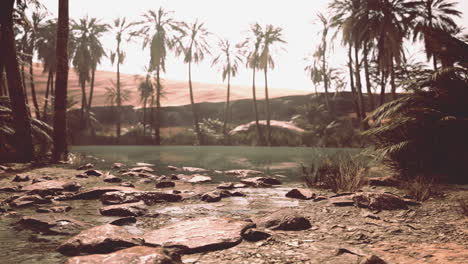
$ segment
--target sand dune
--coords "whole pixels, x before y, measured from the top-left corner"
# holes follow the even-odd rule
[[[165,96],[162,100],[162,106],[172,106],[185,105],[190,103],[189,98],[188,81],[163,80]],[[221,102],[225,100],[226,92],[226,85],[222,84],[202,83],[194,82],[193,86],[196,102]],[[95,90],[93,98],[93,106],[103,106],[108,105],[105,99],[105,87],[111,86],[111,80],[116,80],[116,73],[107,71],[96,71]],[[141,105],[137,89],[139,82],[142,76],[121,73],[121,79],[123,87],[132,91],[131,101],[124,104],[132,105],[137,107]],[[41,105],[46,91],[47,73],[43,73],[41,64],[37,63],[34,67],[35,82],[37,91],[38,100]],[[69,74],[69,95],[74,97],[76,101],[81,101],[81,89],[78,83],[78,77],[72,67]],[[232,100],[245,99],[251,98],[251,87],[245,86],[232,86],[231,95]],[[307,94],[307,90],[303,92],[289,89],[270,88],[270,98],[292,95]],[[264,94],[263,89],[259,88],[257,92],[258,99],[264,99]],[[30,88],[28,84],[28,95],[30,96]],[[89,93],[89,84],[87,89]]]

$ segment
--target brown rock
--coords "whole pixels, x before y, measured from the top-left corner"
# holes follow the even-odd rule
[[[221,200],[222,198],[221,193],[217,191],[211,191],[206,193],[201,196],[201,200],[207,202],[217,202]]]
[[[305,230],[311,228],[312,226],[310,222],[307,218],[302,216],[297,212],[293,210],[289,209],[282,209],[275,212],[265,217],[260,218],[255,221],[257,227],[266,228],[273,230],[297,231],[301,230]]]
[[[42,196],[50,195],[54,195],[63,191],[76,191],[80,189],[81,187],[82,186],[77,183],[73,182],[69,182],[55,180],[51,180],[47,181],[44,181],[33,184],[22,188],[22,192],[23,190],[29,194],[38,194]]]
[[[281,182],[278,180],[274,178],[270,177],[252,177],[254,178],[250,178],[242,179],[241,182],[249,186],[256,187],[269,187],[272,185],[281,185]]]
[[[115,192],[110,192],[103,195],[102,194],[101,201],[104,204],[113,204],[132,203],[136,202],[143,201],[148,204],[156,202],[179,202],[182,198],[180,195],[176,194],[162,192],[140,191],[117,191]]]
[[[99,177],[103,175],[103,173],[101,171],[97,170],[87,170],[82,174],[89,176],[94,176]]]
[[[207,172],[209,171],[207,169],[192,167],[182,167],[182,170],[185,171],[194,173],[194,172],[198,173]]]
[[[227,182],[229,183],[223,183],[217,186],[217,189],[224,189],[229,190],[234,189],[234,184],[231,182]]]
[[[120,186],[127,187],[133,187],[131,188],[135,187],[134,184],[133,184],[130,182],[124,182],[120,184]]]
[[[127,177],[131,177],[136,178],[134,177],[147,178],[156,178],[156,175],[152,174],[148,172],[137,172],[129,171],[131,172],[126,172],[122,174],[122,176]]]
[[[249,228],[253,227],[253,223],[227,218],[208,217],[202,218],[187,220],[146,233],[143,237],[146,244],[154,246],[175,247],[180,248],[183,253],[193,253],[210,251],[224,249],[234,246],[241,242],[242,238],[241,234]]]
[[[176,254],[168,252],[161,248],[148,247],[142,246],[133,247],[121,250],[108,254],[97,254],[86,256],[81,256],[70,258],[66,264],[157,264],[182,264],[180,256]]]
[[[22,186],[18,185],[6,185],[1,187],[0,188],[0,192],[20,192],[22,188]]]
[[[85,227],[85,224],[78,221],[74,219],[57,215],[37,215],[33,216],[28,216],[22,217],[20,221],[16,223],[23,228],[28,229],[35,231],[44,233],[50,235],[71,235],[79,233],[79,231]]]
[[[99,210],[102,215],[109,216],[121,216],[119,217],[133,216],[135,217],[145,215],[148,211],[148,210],[143,202],[139,202],[135,203],[131,203],[123,204],[112,205],[104,207]]]
[[[353,196],[353,200],[356,206],[366,208],[373,210],[393,210],[408,209],[408,208],[404,200],[398,196],[388,193],[381,193],[366,192],[362,193],[358,193]]]
[[[124,165],[125,164],[119,163],[114,163],[112,167],[112,169],[121,169]]]
[[[207,176],[199,175],[195,175],[190,179],[187,181],[190,183],[202,183],[211,182],[212,180],[212,178]]]
[[[105,175],[103,179],[104,182],[113,183],[118,183],[122,182],[122,179],[117,177],[113,175],[108,173],[108,174]]]
[[[74,256],[86,254],[106,254],[121,249],[139,245],[143,242],[138,235],[132,234],[123,227],[109,224],[98,226],[81,232],[77,235],[69,239],[60,245],[57,249],[60,253],[69,256]]]
[[[242,234],[242,236],[243,238],[248,241],[255,242],[267,239],[268,238],[271,236],[269,233],[259,230],[252,228],[247,230]]]
[[[314,199],[316,195],[309,190],[305,189],[292,189],[285,195],[286,197],[291,198],[297,199],[306,200]]]
[[[354,204],[353,195],[344,195],[346,196],[331,197],[329,200],[330,203],[336,206],[353,206]]]
[[[176,171],[180,170],[178,167],[172,166],[169,165],[167,168],[172,171]]]
[[[372,255],[364,258],[359,264],[385,264],[388,262],[386,262],[377,256],[376,255]]]
[[[24,196],[18,197],[9,201],[10,206],[13,207],[23,207],[36,204],[50,204],[52,201],[50,199],[41,197],[42,196],[36,195],[28,195]]]
[[[157,188],[170,188],[175,187],[175,183],[171,181],[159,181],[161,182],[157,182],[155,186]]]
[[[151,168],[146,166],[143,166],[139,167],[132,168],[128,171],[132,172],[145,173],[150,173],[150,174],[154,172],[154,169]]]
[[[17,174],[13,180],[13,182],[23,182],[30,181],[30,179],[29,175],[23,174]]]
[[[138,222],[134,216],[130,216],[128,217],[120,218],[111,222],[110,223],[110,224],[120,226],[122,226],[127,225]]]
[[[263,174],[263,172],[255,170],[229,170],[224,172],[224,174],[228,175],[232,175],[242,177],[252,176],[261,175]]]
[[[56,206],[52,207],[38,207],[40,208],[36,209],[36,212],[41,213],[64,213],[69,211],[73,208],[70,206]]]
[[[93,168],[95,166],[91,163],[87,163],[87,164],[81,166],[76,169],[78,170],[88,170]]]
[[[62,197],[57,197],[56,200],[85,200],[98,199],[104,194],[108,192],[123,191],[136,191],[134,190],[136,189],[127,187],[119,186],[100,186],[102,187],[97,187],[86,190],[81,191],[75,194],[60,196]]]

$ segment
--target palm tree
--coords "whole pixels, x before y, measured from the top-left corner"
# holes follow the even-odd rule
[[[171,17],[172,12],[166,11],[161,7],[156,11],[150,10],[143,15],[144,20],[138,23],[142,25],[142,27],[136,34],[143,37],[143,48],[150,46],[150,71],[156,71],[156,104],[157,112],[156,116],[157,118],[156,122],[157,126],[155,130],[155,144],[160,146],[161,140],[160,136],[161,118],[161,102],[160,104],[162,90],[161,79],[160,75],[166,71],[166,60],[167,52],[172,46],[172,42],[174,38],[173,33],[181,31],[180,24]]]
[[[233,48],[228,40],[224,39],[219,42],[219,44],[221,51],[219,55],[212,60],[212,66],[219,64],[221,69],[223,82],[227,79],[227,91],[226,104],[224,116],[223,129],[223,135],[227,138],[227,129],[228,117],[230,110],[230,89],[231,77],[236,77],[238,70],[238,66],[243,60],[243,54],[242,50],[239,45]]]
[[[104,96],[107,103],[108,103],[113,107],[117,106],[118,108],[119,101],[121,105],[121,103],[129,101],[131,97],[131,91],[127,89],[123,88],[119,89],[117,83],[112,80],[110,80],[111,85],[107,87],[105,87],[105,92]],[[120,119],[117,119],[117,123],[120,122]],[[116,117],[119,118],[119,116]]]
[[[204,60],[206,54],[210,54],[207,38],[211,33],[208,32],[204,24],[197,20],[191,24],[184,23],[183,21],[181,25],[183,30],[180,36],[175,40],[176,50],[176,55],[178,56],[182,55],[184,58],[184,63],[188,64],[190,100],[192,108],[194,125],[197,136],[198,142],[200,145],[204,145],[204,140],[203,135],[200,129],[198,111],[195,105],[193,91],[191,73],[192,62],[196,64]]]
[[[129,42],[133,34],[130,34],[130,31],[135,24],[136,23],[128,23],[125,17],[123,18],[118,18],[114,20],[113,28],[115,35],[117,43],[115,51],[111,51],[110,55],[110,59],[112,64],[116,63],[117,69],[116,95],[117,113],[117,125],[116,129],[117,141],[118,141],[121,135],[121,111],[122,103],[120,73],[120,65],[123,64],[126,55],[124,51],[121,50],[121,44],[123,39],[126,38]]]
[[[262,129],[259,122],[259,118],[257,102],[256,95],[256,88],[255,84],[256,78],[256,72],[259,67],[260,57],[259,53],[260,51],[260,46],[264,38],[263,33],[263,29],[258,23],[254,23],[256,24],[251,25],[249,35],[245,41],[240,45],[247,50],[247,67],[251,68],[253,73],[252,89],[253,99],[253,104],[257,134],[257,140],[259,145],[265,145],[265,140],[263,134]]]
[[[59,7],[58,14],[59,12],[57,31],[57,44],[56,53],[57,63],[56,80],[54,102],[53,143],[54,141],[53,156],[53,160],[57,161],[62,159],[66,159],[68,154],[67,141],[67,125],[66,118],[67,96],[68,68],[68,48],[69,26],[69,5],[68,0],[59,0]]]
[[[282,28],[271,25],[267,25],[265,29],[262,49],[259,60],[259,69],[263,69],[264,73],[265,83],[265,93],[266,107],[267,139],[267,145],[271,147],[271,128],[270,124],[271,118],[269,98],[268,89],[268,69],[274,69],[275,64],[272,56],[272,49],[275,44],[280,43],[286,43],[282,38]]]
[[[13,27],[13,13],[15,1],[13,0],[5,0],[0,2],[0,19],[1,29],[0,33],[1,37],[0,46],[0,50],[4,51],[4,56],[1,56],[0,60],[4,60],[5,72],[6,70],[12,113],[14,123],[15,135],[18,140],[16,141],[19,155],[18,160],[19,161],[27,162],[32,160],[33,156],[33,146],[31,124],[31,117],[25,102],[25,95],[18,63],[14,32]]]
[[[143,104],[143,136],[147,135],[146,134],[147,114],[147,106],[148,98],[150,98],[153,93],[153,84],[148,73],[145,79],[141,81],[138,87],[139,94],[140,96],[140,100]]]
[[[413,36],[414,36],[413,40],[424,39],[426,49],[426,53],[428,60],[432,57],[433,61],[434,70],[437,70],[437,59],[435,55],[430,52],[428,40],[424,36],[423,30],[426,26],[432,29],[440,29],[449,32],[453,32],[458,29],[458,25],[454,22],[453,17],[460,17],[463,13],[455,9],[457,3],[447,0],[422,0],[411,2],[410,5],[415,8],[418,15],[418,17],[415,22],[414,31]]]

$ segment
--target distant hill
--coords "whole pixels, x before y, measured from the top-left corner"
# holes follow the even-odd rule
[[[162,106],[176,106],[185,105],[190,103],[189,98],[188,81],[163,80],[164,91],[165,95],[162,101]],[[194,82],[193,86],[196,102],[224,102],[226,95],[226,84],[215,84]],[[95,79],[95,89],[93,99],[93,106],[104,106],[108,105],[105,99],[105,88],[111,85],[111,80],[116,80],[116,73],[107,71],[97,71]],[[124,87],[132,91],[131,101],[124,104],[138,107],[141,105],[137,89],[139,82],[143,76],[121,73],[121,81]],[[35,81],[38,101],[42,104],[45,93],[48,74],[43,72],[41,63],[34,63],[34,69]],[[68,94],[79,101],[81,97],[81,89],[79,85],[77,75],[73,68],[70,68],[69,75]],[[251,87],[247,86],[231,86],[231,100],[237,100],[251,98]],[[306,94],[308,92],[288,89],[270,88],[270,97],[272,98],[285,96]],[[257,89],[257,95],[260,99],[264,97],[263,89]],[[28,84],[28,95],[30,96],[30,89]],[[87,85],[87,91],[89,92],[89,85]]]

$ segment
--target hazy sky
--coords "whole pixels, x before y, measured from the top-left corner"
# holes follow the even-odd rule
[[[263,25],[270,24],[284,28],[284,38],[288,43],[282,46],[285,50],[275,54],[276,68],[269,76],[269,85],[273,87],[304,90],[312,91],[312,86],[303,70],[305,65],[304,58],[313,51],[319,42],[318,32],[320,27],[315,15],[320,12],[326,12],[326,8],[330,0],[292,0],[288,1],[270,0],[238,0],[234,1],[218,0],[70,0],[70,18],[77,19],[87,15],[100,18],[104,23],[111,23],[116,17],[123,16],[132,21],[138,21],[143,13],[150,9],[156,10],[161,6],[174,12],[173,16],[178,20],[191,22],[197,19],[204,21],[208,30],[216,36],[238,42],[244,40],[250,24],[257,22]],[[124,48],[127,54],[127,59],[121,67],[121,72],[132,73],[142,73],[149,60],[149,50],[142,50],[140,39],[130,43],[126,44]],[[207,58],[206,62],[192,68],[194,81],[216,83],[221,83],[221,74],[211,66],[211,58]],[[177,58],[170,54],[167,61],[167,72],[163,77],[174,80],[187,80],[187,66],[183,64],[181,58]],[[242,67],[237,77],[232,80],[232,84],[245,85],[251,85],[251,72]],[[458,22],[468,27],[468,0],[460,0],[459,8],[464,14],[463,19]],[[345,51],[339,45],[331,59],[338,65],[344,62]],[[102,39],[105,49],[115,48],[115,41],[113,36],[107,35]],[[57,0],[43,0],[44,5],[55,15],[57,11]],[[103,70],[114,70],[106,58],[99,68]],[[216,37],[212,41],[212,53],[218,52]],[[262,84],[263,77],[259,75],[258,82]]]

